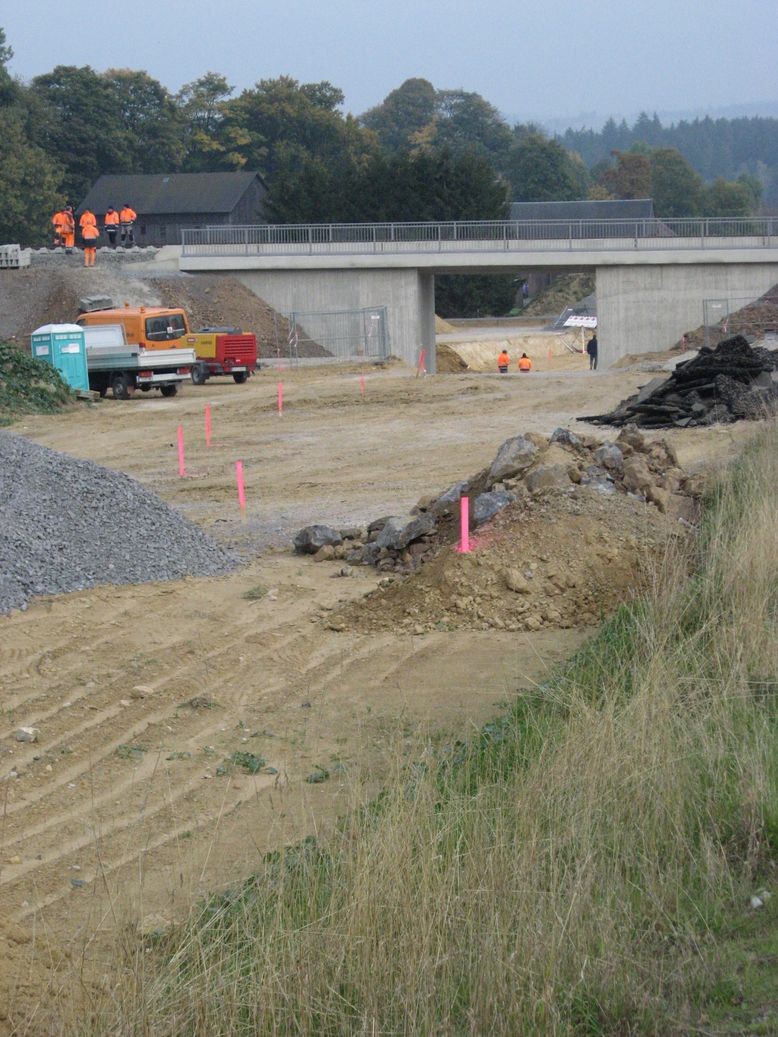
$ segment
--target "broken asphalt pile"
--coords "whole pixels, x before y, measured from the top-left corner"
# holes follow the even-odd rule
[[[295,550],[319,560],[341,559],[349,565],[372,565],[388,575],[382,588],[327,621],[336,630],[354,624],[378,630],[394,623],[417,632],[469,624],[482,629],[536,630],[546,626],[571,626],[594,621],[601,611],[623,600],[647,554],[683,529],[677,519],[689,522],[695,515],[694,499],[701,491],[701,479],[681,471],[673,447],[664,441],[648,442],[635,427],[624,429],[615,442],[605,443],[558,428],[550,439],[532,433],[505,441],[489,468],[435,496],[422,498],[410,514],[384,517],[362,528],[336,530],[320,524],[303,528],[295,538]],[[455,548],[459,537],[459,498],[470,496],[475,552],[462,556]],[[397,577],[415,573],[410,582]]]
[[[236,567],[237,560],[143,486],[126,475],[48,449],[7,432],[0,432],[0,614],[15,608],[24,608],[33,596],[81,590],[101,584],[130,584],[225,574]]]
[[[633,424],[646,428],[703,426],[745,419],[760,419],[778,407],[778,353],[761,348],[752,348],[743,336],[735,336],[720,343],[712,349],[703,349],[691,360],[678,364],[670,377],[654,379],[608,414],[590,416],[579,419],[594,423],[620,426]]]

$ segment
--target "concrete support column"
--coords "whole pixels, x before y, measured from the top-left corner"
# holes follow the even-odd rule
[[[390,352],[412,365],[416,365],[421,348],[426,350],[426,370],[435,372],[434,274],[414,268],[386,269],[346,269],[283,270],[230,270],[232,274],[257,295],[281,313],[298,312],[325,312],[387,306]]]
[[[608,367],[624,355],[663,351],[671,348],[686,333],[703,324],[703,301],[709,299],[742,300],[741,305],[757,298],[778,282],[778,263],[709,263],[652,265],[647,263],[596,267],[596,286],[600,367]]]

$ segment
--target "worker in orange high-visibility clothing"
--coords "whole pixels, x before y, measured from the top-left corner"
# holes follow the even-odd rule
[[[67,253],[72,252],[75,240],[75,219],[72,207],[68,205],[64,209],[62,213],[63,220],[62,222],[61,237]]]
[[[497,361],[498,371],[503,374],[508,372],[510,360],[509,359],[509,355],[504,348],[498,356]]]
[[[55,248],[63,244],[64,222],[65,223],[64,209],[61,209],[53,214],[51,221],[53,230],[53,244]]]
[[[532,361],[528,358],[526,353],[522,353],[522,355],[519,359],[518,364],[519,371],[523,373],[527,373],[531,371],[532,367]]]
[[[82,213],[79,219],[79,226],[83,237],[83,231],[85,226],[90,225],[97,226],[97,220],[94,213],[90,209],[85,209]]]
[[[120,221],[119,213],[111,206],[106,211],[104,219],[104,226],[108,241],[112,247],[116,247],[116,239]]]
[[[133,224],[137,217],[136,213],[126,201],[119,214],[121,233],[121,245],[134,245],[134,241]]]
[[[96,257],[96,243],[100,233],[96,223],[86,223],[81,230],[84,246],[84,266],[91,267],[95,265]]]

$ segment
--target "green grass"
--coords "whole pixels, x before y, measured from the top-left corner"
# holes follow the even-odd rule
[[[482,1033],[545,1037],[764,1032],[778,995],[778,971],[765,965],[775,953],[775,896],[760,913],[748,909],[749,896],[765,886],[776,894],[778,851],[778,428],[773,423],[711,494],[699,538],[670,552],[649,596],[618,611],[583,649],[544,686],[522,694],[472,741],[443,749],[431,743],[422,761],[398,771],[377,799],[355,810],[323,843],[312,840],[269,856],[260,872],[240,888],[196,906],[188,923],[121,962],[131,980],[106,1012],[103,1032],[150,1032],[163,1035]]]

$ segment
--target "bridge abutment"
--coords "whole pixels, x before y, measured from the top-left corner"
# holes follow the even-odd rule
[[[707,299],[755,299],[778,282],[778,263],[717,263],[708,261],[704,264],[678,264],[656,265],[642,264],[597,266],[596,285],[600,367],[608,367],[625,355],[664,351],[672,347],[683,334],[700,326],[703,321],[703,302]]]
[[[417,364],[421,350],[425,351],[425,366],[428,372],[435,373],[434,273],[413,268],[397,269],[353,269],[296,270],[234,270],[230,272],[251,290],[281,313],[367,309],[386,305],[389,331],[389,351],[411,365]]]

